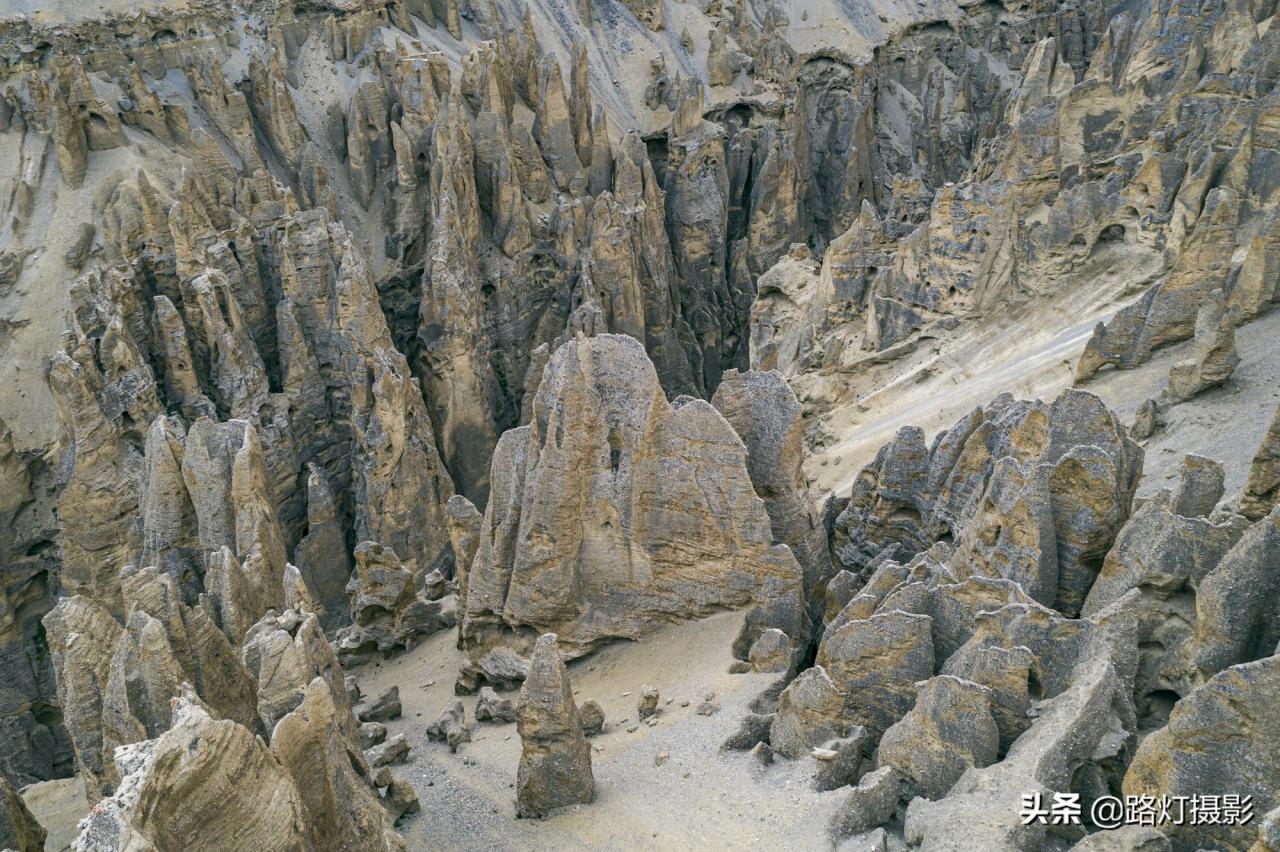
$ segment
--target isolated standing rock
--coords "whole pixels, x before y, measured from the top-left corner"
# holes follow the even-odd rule
[[[1225,382],[1240,361],[1235,344],[1235,328],[1239,320],[1237,309],[1227,306],[1221,290],[1215,290],[1206,298],[1197,311],[1193,349],[1190,357],[1173,365],[1165,395],[1173,402],[1182,402],[1209,388]]]
[[[638,717],[642,720],[654,715],[657,711],[660,698],[659,690],[656,687],[645,685],[641,691],[640,697],[637,703],[637,709]]]
[[[579,709],[580,724],[585,735],[589,737],[601,733],[605,722],[605,714],[599,703],[594,700],[586,700]]]
[[[1278,407],[1267,432],[1253,457],[1248,478],[1240,503],[1240,512],[1252,520],[1264,517],[1280,499],[1280,409]]]
[[[1145,441],[1166,425],[1165,421],[1158,402],[1153,399],[1147,399],[1139,408],[1129,429],[1129,436],[1136,441]]]
[[[660,624],[696,619],[722,609],[757,605],[755,628],[778,627],[797,637],[802,614],[803,572],[787,546],[775,545],[771,519],[748,474],[748,450],[725,418],[706,401],[681,397],[669,403],[643,345],[628,336],[606,334],[569,339],[550,357],[537,390],[530,425],[507,431],[498,442],[492,459],[491,490],[475,558],[466,579],[466,608],[460,635],[468,658],[459,679],[463,690],[507,681],[510,657],[527,658],[531,637],[555,631],[568,657],[577,657],[612,639],[642,637]]]
[[[461,699],[455,699],[442,712],[438,720],[427,727],[426,734],[429,740],[447,743],[451,751],[456,752],[459,745],[471,741],[471,732],[465,721],[465,710]]]
[[[1221,464],[1212,459],[1194,454],[1186,454],[1183,459],[1178,486],[1173,496],[1170,508],[1177,515],[1189,518],[1203,518],[1211,514],[1224,493],[1225,472]]]
[[[529,673],[522,688],[518,729],[522,742],[522,752],[517,775],[517,817],[541,817],[556,808],[574,804],[592,802],[595,794],[589,745],[582,730],[566,667],[559,653],[555,634],[544,634],[537,641],[530,663]]]

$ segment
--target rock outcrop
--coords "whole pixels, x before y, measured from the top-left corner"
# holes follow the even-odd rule
[[[1280,501],[1280,408],[1278,408],[1264,437],[1252,459],[1248,477],[1239,506],[1240,511],[1247,517],[1255,520],[1264,516]]]
[[[1235,328],[1239,321],[1235,308],[1228,307],[1221,291],[1214,291],[1208,295],[1198,309],[1195,326],[1193,351],[1188,359],[1178,362],[1170,369],[1169,380],[1164,396],[1172,402],[1182,402],[1209,388],[1224,383],[1241,360],[1235,350]]]
[[[31,813],[17,792],[5,777],[0,774],[0,847],[18,852],[43,852],[47,835],[46,831]]]
[[[358,544],[354,551],[355,569],[346,588],[350,599],[351,624],[338,632],[336,642],[339,653],[348,663],[412,646],[419,638],[453,625],[455,621],[456,600],[453,596],[432,600],[416,589],[415,577],[403,566],[392,549],[368,541]]]
[[[530,662],[529,673],[521,690],[518,726],[522,747],[516,786],[518,817],[540,817],[557,808],[577,803],[590,803],[595,798],[595,787],[591,769],[590,747],[583,732],[566,669],[554,634],[545,634],[537,640]]]
[[[534,632],[555,631],[567,656],[579,656],[609,639],[638,637],[662,623],[695,618],[719,608],[759,604],[771,626],[798,636],[803,594],[801,570],[789,548],[774,545],[770,519],[748,473],[746,448],[725,419],[706,402],[686,399],[668,403],[640,343],[625,336],[601,335],[570,339],[550,358],[537,392],[531,424],[505,433],[495,451],[490,493],[476,558],[469,572],[461,634],[469,662],[459,682],[470,689],[482,678],[498,684],[521,678]]]
[[[1272,656],[1223,670],[1174,707],[1167,726],[1153,733],[1140,745],[1124,778],[1125,795],[1188,796],[1206,790],[1231,790],[1231,796],[1252,797],[1254,814],[1266,814],[1278,806],[1274,771],[1280,760],[1276,752],[1277,740],[1275,703],[1280,683],[1280,656]],[[1207,821],[1191,818],[1183,824],[1162,827],[1177,848],[1249,848],[1257,836],[1257,826],[1236,820]]]
[[[368,765],[409,759],[409,739],[357,720],[343,666],[391,656],[458,622],[463,693],[487,684],[546,692],[543,718],[520,719],[546,758],[528,773],[529,815],[591,796],[580,729],[599,731],[604,712],[573,714],[561,659],[724,609],[746,609],[731,671],[774,675],[734,742],[760,761],[819,755],[818,786],[851,784],[831,831],[868,847],[1031,849],[1081,842],[1081,831],[1018,819],[1022,794],[1182,793],[1237,777],[1256,794],[1259,824],[1094,833],[1079,848],[1277,847],[1271,665],[1277,646],[1280,417],[1259,446],[1242,495],[1231,439],[1216,462],[1188,455],[1172,492],[1140,487],[1144,440],[1171,483],[1186,434],[1270,390],[1249,385],[1270,368],[1261,323],[1238,333],[1248,369],[1234,373],[1237,326],[1266,322],[1280,297],[1280,186],[1276,166],[1280,28],[1270,0],[870,4],[459,3],[455,0],[241,0],[95,9],[44,3],[0,23],[0,687],[1,794],[14,787],[79,771],[94,806],[80,848],[399,848],[389,824],[420,807],[410,783]],[[1008,388],[1060,388],[1076,352],[1075,380],[1118,402],[1155,394],[1139,366],[1194,337],[1168,379],[1169,427],[1150,398],[1126,432],[1098,396],[1073,388],[1046,404],[1001,395],[932,438],[904,422]],[[898,431],[845,492],[864,435],[890,424]],[[430,730],[455,749],[470,733],[458,702]],[[508,719],[513,708],[485,692],[486,715]],[[559,634],[554,666],[536,638]]]

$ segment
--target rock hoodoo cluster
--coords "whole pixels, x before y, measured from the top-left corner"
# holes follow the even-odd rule
[[[873,849],[1280,849],[1280,411],[1274,414],[1274,309],[1280,293],[1280,11],[1273,1],[802,3],[764,0],[243,1],[105,2],[93,9],[57,2],[0,18],[0,757],[0,848],[33,849],[78,832],[73,849],[399,849],[439,843],[421,828],[419,775],[398,768],[437,747],[450,772],[477,769],[503,724],[517,724],[514,814],[536,818],[595,800],[592,735],[602,788],[616,773],[614,738],[696,722],[756,768],[813,778],[816,840]],[[722,683],[676,693],[652,672],[636,673],[623,704],[574,698],[566,664],[616,642],[648,642],[737,610]],[[1249,795],[1258,819],[1117,828],[1021,820],[1023,794],[1078,797]],[[78,827],[44,825],[43,784],[74,776],[84,785]],[[657,749],[654,770],[692,759]],[[457,805],[440,784],[430,814]]]

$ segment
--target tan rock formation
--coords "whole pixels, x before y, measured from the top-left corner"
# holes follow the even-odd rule
[[[589,803],[595,798],[595,787],[592,775],[590,747],[583,733],[566,668],[559,652],[555,634],[545,634],[538,639],[531,657],[528,675],[521,690],[517,728],[521,738],[522,750],[517,777],[517,816],[530,817],[545,816],[550,810],[572,804]]]
[[[468,577],[462,637],[471,664],[461,681],[472,684],[477,676],[503,681],[495,655],[504,647],[528,655],[527,630],[556,630],[566,654],[575,657],[610,639],[639,636],[659,623],[694,618],[717,607],[750,605],[768,587],[770,596],[800,602],[801,572],[789,550],[773,547],[767,511],[753,490],[741,441],[715,409],[700,401],[668,404],[640,344],[628,337],[605,335],[569,340],[552,356],[537,392],[532,424],[505,433],[495,452],[491,494],[480,535],[480,546]],[[797,636],[795,610],[788,624],[769,624]]]

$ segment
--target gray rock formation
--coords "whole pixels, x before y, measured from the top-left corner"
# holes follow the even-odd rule
[[[1280,409],[1279,407],[1266,433],[1252,460],[1248,478],[1239,506],[1240,512],[1247,517],[1255,520],[1264,516],[1280,501]]]
[[[568,657],[723,609],[747,608],[733,668],[777,674],[734,742],[762,761],[815,754],[851,784],[875,751],[898,768],[852,790],[836,834],[867,847],[1162,847],[1150,834],[1022,825],[1010,810],[1024,792],[1116,792],[1126,771],[1149,790],[1183,790],[1237,774],[1260,790],[1280,786],[1204,732],[1220,722],[1263,759],[1272,721],[1263,664],[1276,652],[1278,425],[1266,435],[1240,496],[1231,440],[1215,464],[1189,457],[1175,491],[1134,502],[1145,440],[1171,451],[1229,394],[1194,395],[1231,375],[1236,325],[1269,319],[1280,292],[1274,3],[842,3],[826,8],[733,3],[513,4],[370,0],[116,5],[96,9],[44,3],[0,21],[0,206],[0,737],[0,773],[18,786],[79,771],[97,804],[82,847],[397,848],[388,824],[416,808],[409,782],[370,772],[358,745],[398,760],[409,743],[357,727],[341,666],[400,652],[434,630],[460,622],[461,690],[539,679],[535,638],[555,630]],[[1048,404],[1001,396],[934,437],[908,426],[819,515],[807,479],[845,482],[851,430],[902,425],[935,401],[972,400],[970,378],[1038,388],[1061,382],[1062,347],[1105,314],[1077,361],[1076,380],[1145,364],[1163,347],[1193,338],[1191,359],[1170,372],[1171,430],[1150,400],[1127,433],[1094,395],[1070,390]],[[1169,846],[1275,847],[1276,802],[1250,831],[1169,832]],[[467,731],[462,708],[451,705],[437,733],[455,748]],[[1097,382],[1107,399],[1142,381],[1137,374]],[[1242,351],[1268,358],[1254,327],[1240,333]],[[1026,359],[987,374],[1009,341]],[[1266,363],[1236,376],[1247,397]],[[906,825],[876,832],[906,804]]]
[[[1231,789],[1233,795],[1252,796],[1255,814],[1265,814],[1277,807],[1274,770],[1278,763],[1275,702],[1280,681],[1280,656],[1271,656],[1223,670],[1176,705],[1166,726],[1148,737],[1138,749],[1123,780],[1126,795],[1191,795],[1192,791]],[[1190,819],[1187,824],[1162,828],[1177,848],[1248,848],[1257,837],[1257,827],[1230,822],[1206,823]]]
[[[999,731],[991,711],[991,690],[978,684],[948,675],[938,675],[918,685],[916,702],[910,711],[886,731],[879,744],[878,759],[880,765],[894,767],[907,781],[910,788],[929,799],[942,799],[967,768],[988,766],[998,758]]]
[[[1235,328],[1240,320],[1234,308],[1228,307],[1221,291],[1212,291],[1197,310],[1193,349],[1190,357],[1175,364],[1170,370],[1168,385],[1164,396],[1174,403],[1186,401],[1204,390],[1221,384],[1228,379],[1240,360],[1235,348]]]
[[[518,817],[543,817],[553,809],[572,804],[592,802],[595,796],[595,786],[592,774],[590,748],[585,738],[565,666],[559,651],[555,634],[545,634],[538,639],[531,659],[529,673],[521,690],[518,726],[522,747],[516,785]]]
[[[483,687],[480,691],[474,714],[477,721],[490,722],[496,724],[511,723],[517,721],[517,710],[514,702],[509,699],[502,698],[489,687]]]
[[[73,848],[80,850],[139,847],[188,848],[211,836],[283,850],[304,850],[331,843],[365,849],[404,849],[369,784],[355,776],[347,754],[333,754],[337,743],[328,686],[318,679],[298,710],[285,717],[273,736],[271,748],[235,721],[213,719],[193,695],[176,701],[172,726],[161,737],[122,747],[116,756],[122,779],[118,790],[90,813]]]

